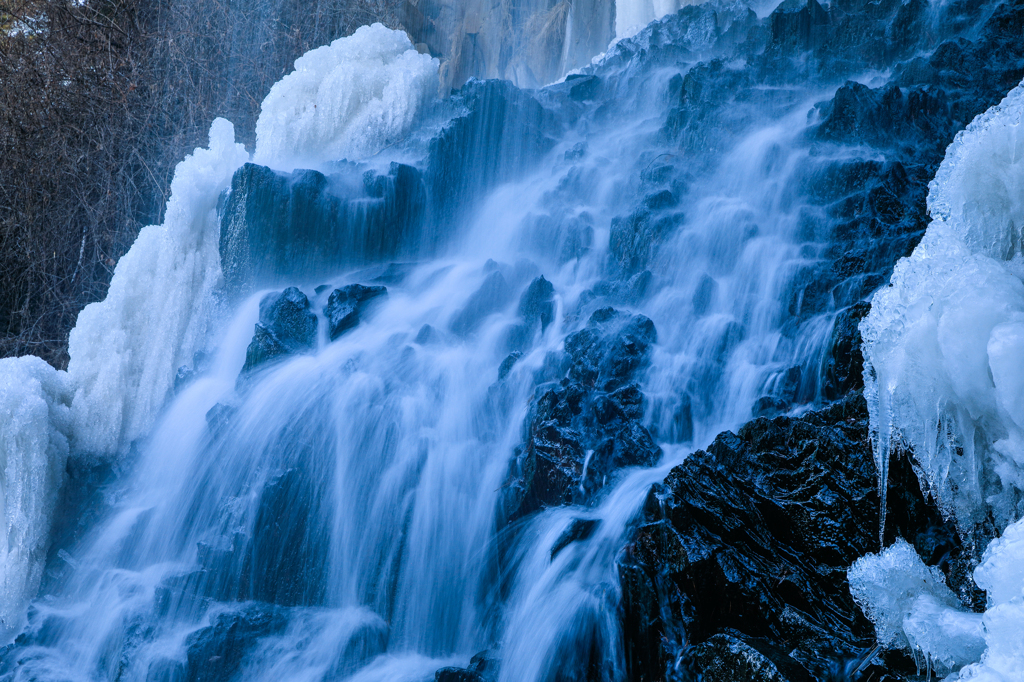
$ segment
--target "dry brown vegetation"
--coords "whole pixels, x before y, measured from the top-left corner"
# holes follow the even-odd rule
[[[35,354],[62,368],[67,362],[67,335],[83,305],[103,298],[116,260],[129,248],[141,225],[159,222],[175,164],[193,147],[204,144],[210,122],[219,115],[234,121],[239,139],[251,147],[259,105],[271,85],[289,70],[297,55],[376,20],[395,26],[395,0],[252,0],[240,3],[227,0],[0,0],[0,356]]]

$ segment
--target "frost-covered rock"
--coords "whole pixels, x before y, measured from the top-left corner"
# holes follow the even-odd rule
[[[420,108],[438,88],[438,61],[428,55],[418,53],[404,32],[389,29],[378,23],[360,28],[352,35],[306,53],[295,62],[295,70],[276,84],[264,100],[256,127],[257,140],[254,162],[280,170],[288,170],[340,159],[356,160],[369,157],[401,139],[411,127]]]
[[[211,127],[209,149],[197,149],[177,166],[163,224],[143,228],[131,249],[118,262],[105,300],[85,307],[70,335],[68,373],[76,386],[72,409],[76,450],[112,455],[123,445],[145,434],[172,388],[177,367],[190,363],[195,352],[201,348],[210,318],[213,292],[221,278],[217,205],[222,192],[228,188],[234,171],[249,159],[243,145],[235,143],[232,123],[217,118]]]
[[[54,369],[36,356],[0,360],[0,507],[3,513],[3,525],[0,537],[0,639],[6,640],[23,625],[26,606],[39,587],[49,543],[49,534],[59,493],[65,479],[65,466],[69,451],[71,389],[67,374]]]

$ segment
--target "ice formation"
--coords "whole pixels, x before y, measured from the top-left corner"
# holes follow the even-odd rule
[[[257,139],[254,161],[280,170],[314,166],[323,162],[345,159],[354,160],[369,157],[401,139],[411,127],[420,108],[438,89],[438,60],[417,52],[404,32],[389,29],[378,23],[360,28],[352,35],[306,53],[295,62],[295,70],[273,86],[263,103],[256,127]]]
[[[3,512],[3,532],[0,536],[0,640],[5,640],[22,627],[26,605],[38,589],[46,556],[52,519],[60,489],[64,482],[66,461],[69,453],[70,404],[71,392],[67,374],[56,370],[37,357],[27,356],[22,358],[0,359],[0,500]]]
[[[177,166],[163,224],[144,228],[129,251],[118,262],[105,300],[84,307],[70,336],[68,373],[76,386],[72,407],[76,451],[110,454],[147,432],[172,387],[177,367],[191,365],[195,352],[201,348],[213,303],[212,294],[221,277],[217,207],[220,194],[229,187],[233,172],[249,159],[243,145],[235,143],[232,123],[219,118],[211,124],[209,149],[197,149]]]
[[[913,254],[897,263],[890,286],[879,290],[872,302],[872,309],[861,325],[866,362],[865,374],[880,480],[884,480],[890,449],[900,441],[912,445],[930,487],[945,512],[967,531],[991,509],[1000,528],[1021,516],[1020,494],[1024,487],[1024,365],[1024,255],[1021,230],[1024,226],[1024,135],[1020,129],[1024,102],[1024,88],[1018,86],[999,104],[980,116],[955,138],[930,188],[928,203],[933,221]]]
[[[862,557],[850,569],[848,575],[851,593],[875,625],[878,642],[886,647],[903,647],[922,652],[941,669],[948,670],[978,660],[985,647],[981,615],[963,612],[960,602],[947,586],[939,568],[925,566],[912,546],[901,539],[879,554]]]
[[[875,624],[880,643],[890,644],[901,635],[911,647],[952,668],[971,663],[958,674],[961,680],[1024,680],[1024,522],[1021,518],[1024,487],[1024,286],[1024,134],[1024,84],[958,134],[930,186],[928,205],[933,220],[918,248],[896,266],[890,285],[874,295],[871,312],[860,325],[864,341],[866,391],[871,415],[872,434],[882,487],[892,447],[911,446],[928,486],[944,511],[968,537],[977,524],[991,513],[1003,535],[991,543],[974,575],[977,583],[988,592],[988,609],[983,616],[965,613],[934,585],[935,570],[925,568],[905,543],[860,560],[850,570],[851,590]]]

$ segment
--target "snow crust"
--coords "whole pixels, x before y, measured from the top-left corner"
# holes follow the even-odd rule
[[[959,680],[1024,681],[1024,386],[1024,130],[1024,84],[958,134],[930,186],[928,205],[933,221],[913,254],[897,263],[890,285],[875,294],[871,312],[860,325],[864,342],[866,395],[869,405],[873,443],[882,490],[892,449],[912,447],[925,486],[936,498],[944,514],[956,522],[966,538],[990,514],[1002,532],[987,548],[973,578],[988,594],[988,610],[982,615],[963,612],[935,570],[924,566],[906,542],[860,560],[849,570],[851,592],[875,624],[880,644],[909,646],[948,671],[967,664],[955,675]]]
[[[0,537],[0,639],[4,642],[19,631],[23,623],[28,602],[38,590],[48,547],[53,516],[64,479],[69,447],[71,388],[67,373],[55,370],[38,357],[0,359],[0,506],[3,512],[3,533]]]
[[[262,104],[261,113],[256,126],[257,142],[253,160],[257,163],[286,171],[342,159],[357,160],[371,156],[401,139],[411,127],[419,110],[438,90],[438,60],[416,51],[405,32],[392,30],[378,23],[360,28],[351,35],[306,53],[295,62],[295,70],[274,85]]]
[[[243,145],[235,143],[232,123],[218,118],[211,125],[209,149],[197,149],[176,167],[163,225],[145,226],[128,252],[118,262],[105,300],[84,307],[70,336],[68,373],[75,386],[72,413],[75,450],[108,456],[147,432],[171,390],[177,367],[191,365],[194,353],[202,347],[213,304],[213,292],[221,278],[217,206],[219,197],[230,185],[233,172],[249,159]]]

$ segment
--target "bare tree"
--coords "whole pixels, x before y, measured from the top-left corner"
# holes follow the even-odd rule
[[[288,71],[297,55],[377,20],[397,27],[395,0],[237,0],[0,0],[0,356],[38,354],[59,368],[67,364],[67,335],[83,306],[104,296],[116,261],[129,248],[141,226],[160,221],[175,164],[191,149],[203,144],[212,119],[223,115],[234,122],[241,140],[251,146],[260,104],[274,82]]]

